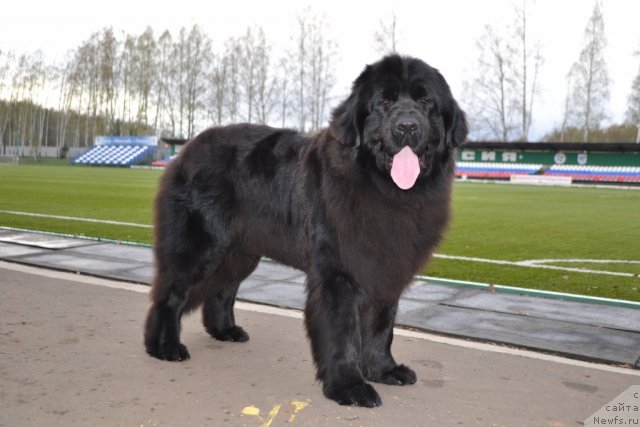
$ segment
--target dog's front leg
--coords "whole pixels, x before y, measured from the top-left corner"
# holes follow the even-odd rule
[[[305,319],[308,335],[311,341],[312,351],[317,370],[317,378],[323,382],[323,392],[326,397],[344,405],[351,405],[369,407],[380,406],[381,399],[373,387],[365,382],[362,370],[362,352],[361,321],[359,313],[359,305],[363,298],[359,289],[349,275],[337,272],[310,273],[308,277],[308,289]]]
[[[416,383],[416,373],[405,365],[400,365],[396,363],[391,353],[391,346],[393,339],[393,328],[398,306],[398,302],[383,304],[372,301],[363,306],[362,314],[363,374],[370,381],[394,385],[404,385]]]

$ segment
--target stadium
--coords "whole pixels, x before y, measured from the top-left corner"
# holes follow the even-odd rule
[[[636,188],[640,180],[640,152],[635,144],[468,143],[458,150],[453,221],[445,241],[423,274],[439,278],[518,287],[633,301],[640,301],[640,264],[636,249],[639,224],[636,219],[640,201]],[[157,142],[155,138],[110,137],[96,139],[96,144],[71,160],[67,166],[5,165],[0,168],[2,181],[0,219],[2,226],[150,245],[151,241],[151,203],[160,171],[156,165],[167,164],[186,140],[172,139]]]

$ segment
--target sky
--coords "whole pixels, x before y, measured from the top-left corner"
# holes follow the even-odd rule
[[[286,51],[296,30],[296,17],[308,7],[314,15],[323,16],[327,24],[326,35],[337,43],[336,83],[331,104],[335,105],[348,93],[351,83],[367,64],[379,59],[372,38],[381,20],[388,21],[394,12],[397,17],[400,53],[418,57],[440,70],[450,85],[454,94],[464,109],[463,82],[472,78],[478,55],[475,44],[485,25],[490,24],[502,29],[512,18],[515,0],[396,0],[392,1],[302,0],[182,0],[169,2],[160,0],[115,0],[92,2],[61,0],[7,0],[2,6],[0,22],[0,49],[24,53],[41,49],[49,62],[62,60],[66,52],[77,47],[94,32],[111,25],[117,33],[140,34],[150,25],[158,36],[165,28],[176,34],[180,28],[198,25],[212,38],[215,46],[221,46],[228,37],[242,35],[248,27],[262,26],[277,55]],[[533,125],[529,139],[536,140],[561,123],[566,93],[565,77],[572,64],[577,61],[583,41],[584,30],[593,8],[593,0],[526,0],[530,10],[531,38],[541,40],[544,63],[540,71],[540,90],[533,108]],[[607,124],[623,122],[627,106],[627,97],[640,65],[640,57],[633,54],[640,49],[640,0],[603,0],[603,10],[608,43],[606,59],[612,84]]]

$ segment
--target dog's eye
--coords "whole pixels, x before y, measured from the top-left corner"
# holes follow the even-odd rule
[[[393,105],[393,101],[389,99],[385,98],[384,100],[383,98],[382,104],[384,108],[389,108]]]
[[[431,100],[425,96],[424,96],[419,99],[420,104],[424,105],[422,106],[427,106],[431,104]]]

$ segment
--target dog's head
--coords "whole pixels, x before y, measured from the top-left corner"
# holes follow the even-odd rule
[[[453,98],[449,86],[439,72],[419,59],[390,55],[375,63],[367,66],[354,83],[350,96],[334,110],[330,127],[332,133],[343,145],[369,153],[379,169],[389,175],[399,188],[406,190],[412,187],[420,176],[427,176],[433,169],[434,162],[439,162],[446,153],[465,141],[468,131],[465,115]]]

